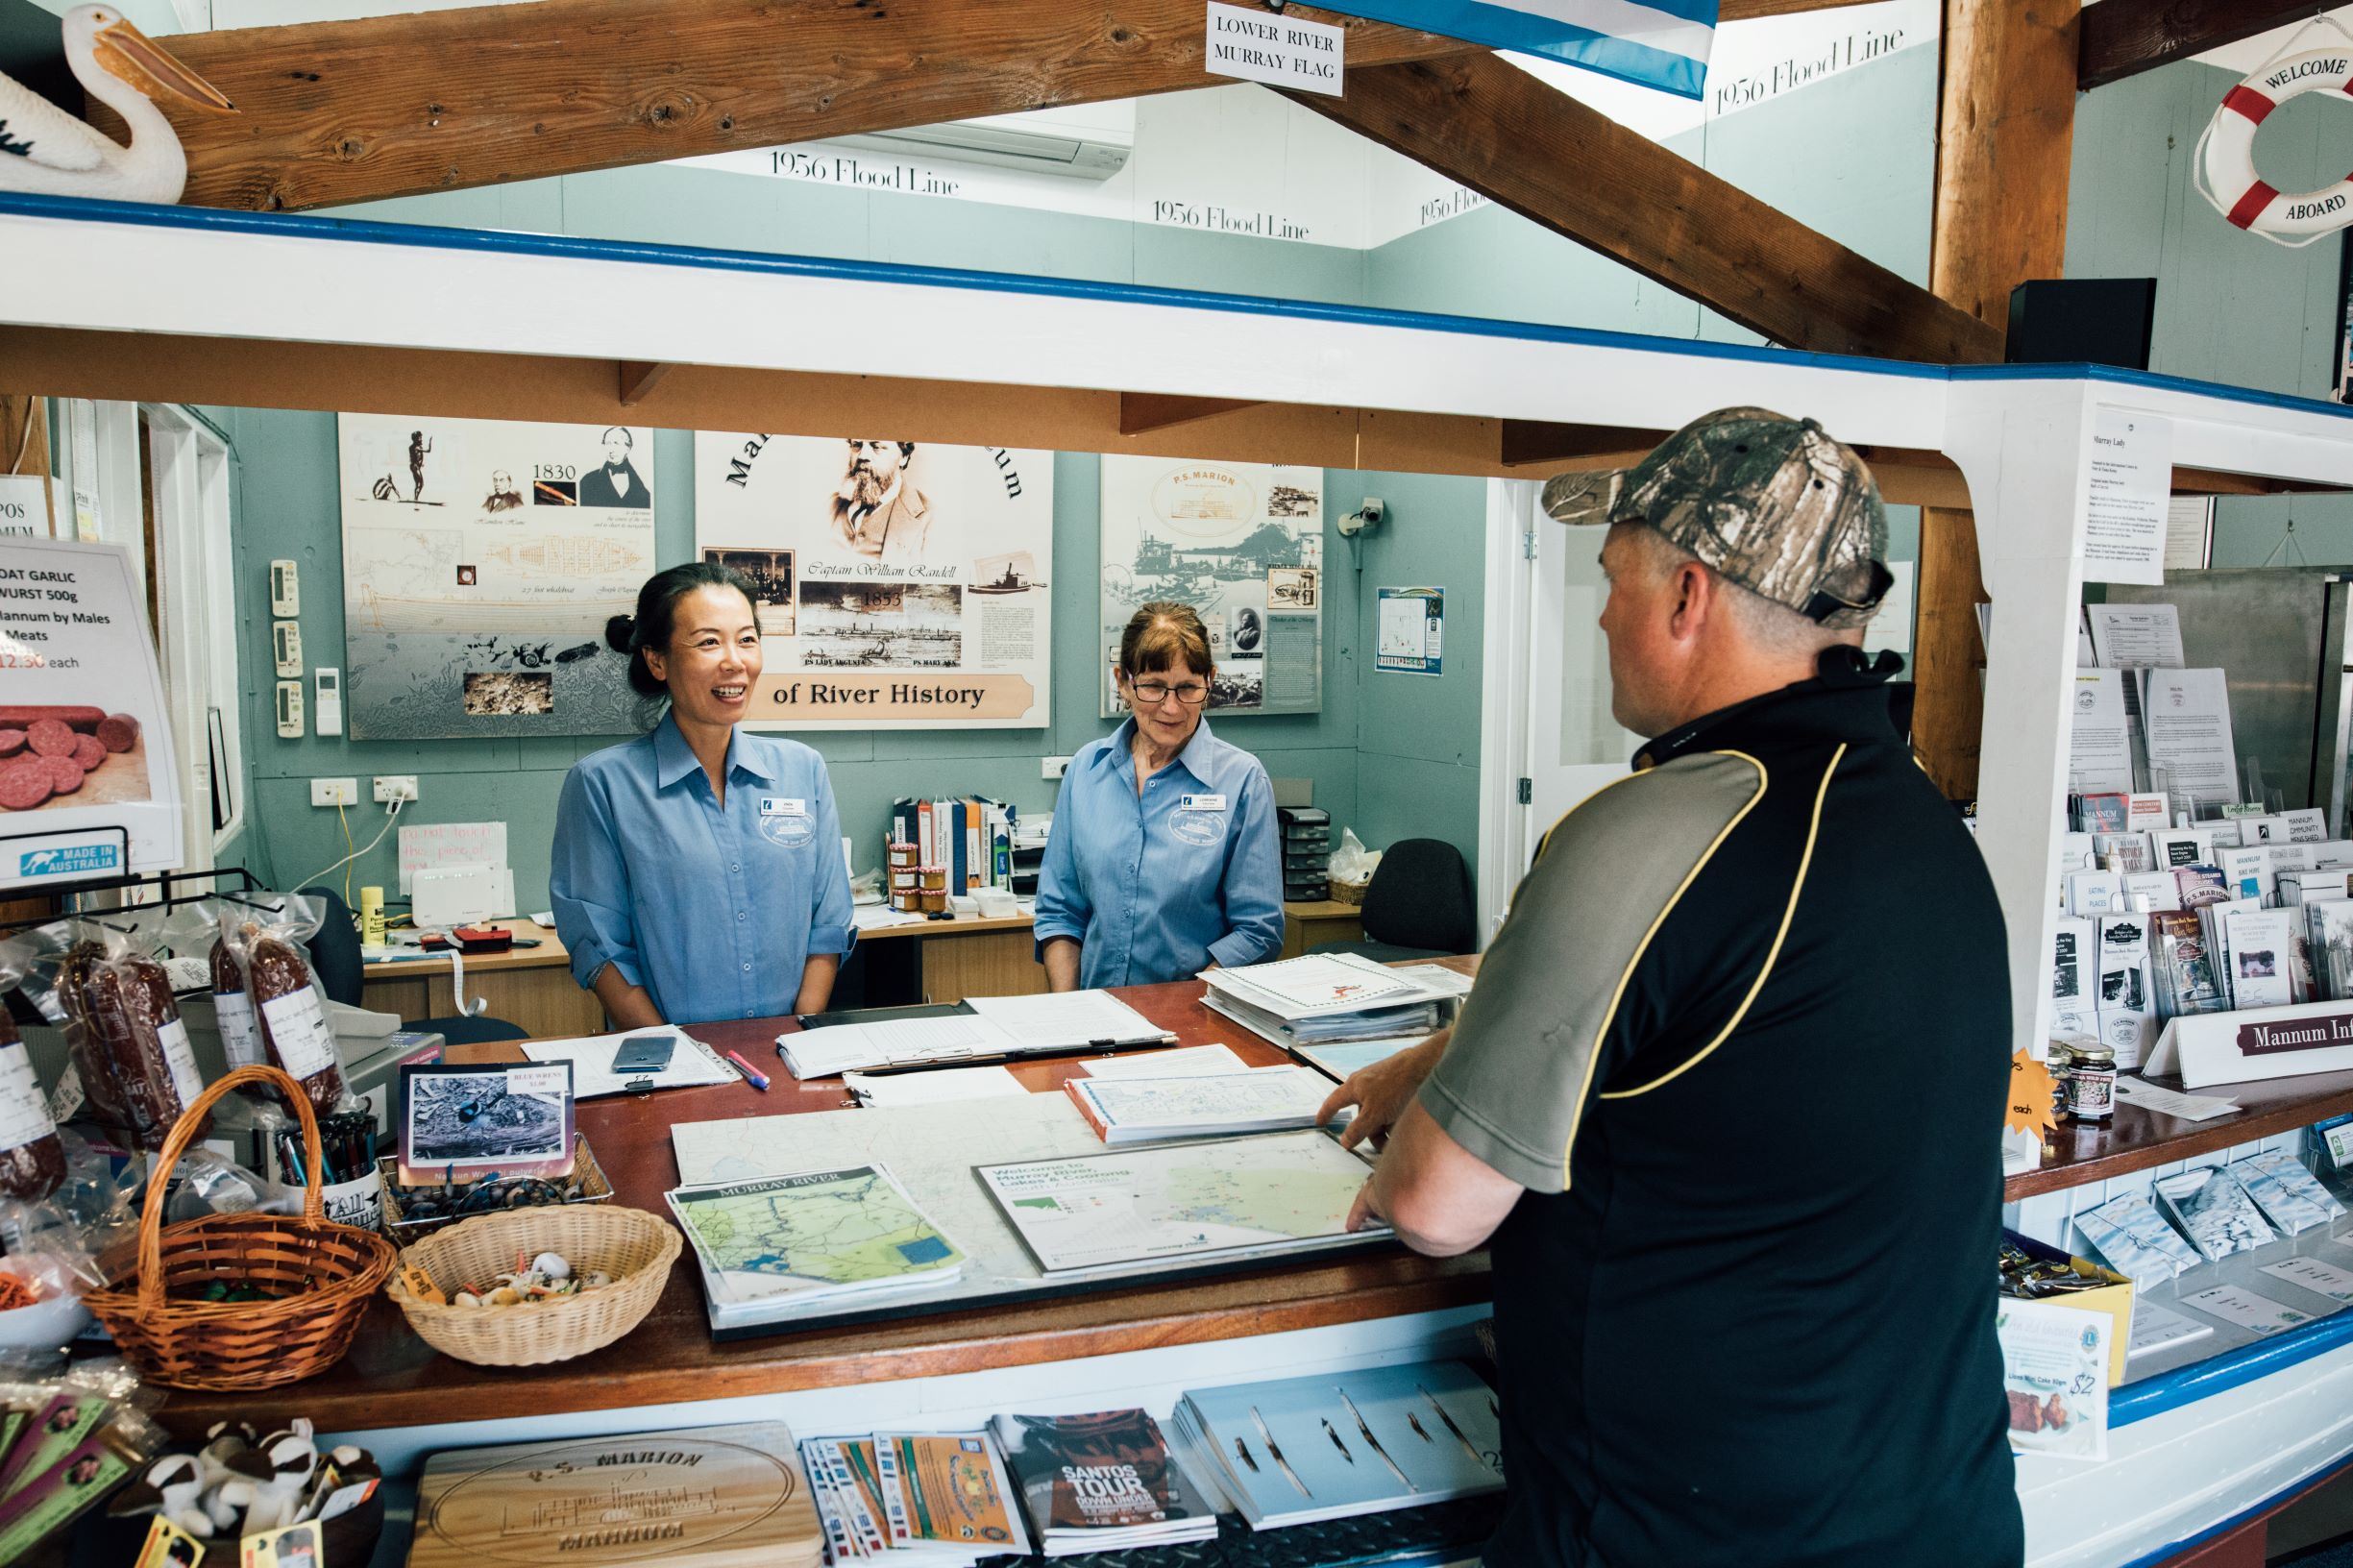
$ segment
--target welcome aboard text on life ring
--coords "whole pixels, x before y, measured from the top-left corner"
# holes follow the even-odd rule
[[[2208,198],[2232,225],[2267,235],[2316,236],[2353,224],[2353,175],[2320,190],[2286,194],[2261,180],[2254,168],[2253,146],[2259,126],[2281,102],[2313,91],[2344,91],[2353,86],[2353,49],[2306,53],[2281,60],[2245,78],[2226,94],[2202,138],[2201,159]]]

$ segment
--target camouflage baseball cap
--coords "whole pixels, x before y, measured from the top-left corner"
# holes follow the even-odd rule
[[[1671,435],[1630,470],[1561,474],[1546,483],[1544,508],[1556,520],[1571,525],[1644,523],[1734,583],[1834,629],[1867,625],[1893,579],[1885,564],[1887,533],[1883,503],[1867,465],[1812,419],[1795,420],[1757,407],[1731,407],[1706,414]]]

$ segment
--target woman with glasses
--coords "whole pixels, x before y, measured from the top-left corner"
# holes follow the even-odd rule
[[[1207,967],[1241,967],[1276,958],[1284,937],[1280,859],[1270,781],[1255,757],[1215,738],[1202,718],[1214,674],[1206,630],[1190,605],[1158,601],[1140,608],[1123,631],[1115,682],[1132,714],[1112,735],[1079,749],[1065,772],[1042,871],[1034,923],[1039,954],[1053,991],[1164,982],[1190,977]]]

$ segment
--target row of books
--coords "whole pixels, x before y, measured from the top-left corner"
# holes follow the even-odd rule
[[[919,865],[946,868],[950,891],[961,893],[979,888],[1015,888],[1015,806],[993,798],[977,796],[930,801],[899,796],[892,804],[888,836],[892,843],[918,845]]]

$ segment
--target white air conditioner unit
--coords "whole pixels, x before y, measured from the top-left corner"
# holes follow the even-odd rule
[[[975,163],[1090,181],[1106,180],[1125,166],[1134,145],[1135,112],[1133,102],[1120,101],[1074,108],[1028,111],[869,135],[830,138],[829,144],[931,162]]]

